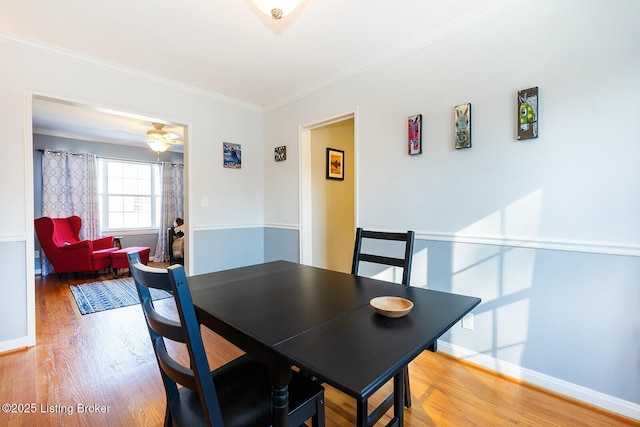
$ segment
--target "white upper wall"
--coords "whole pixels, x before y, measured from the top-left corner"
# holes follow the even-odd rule
[[[86,65],[82,61],[70,60],[25,49],[21,46],[0,43],[0,57],[5,65],[0,72],[0,86],[2,95],[0,103],[2,133],[0,139],[5,155],[11,160],[1,170],[3,193],[13,201],[0,207],[0,218],[11,233],[21,235],[33,226],[25,223],[25,194],[30,194],[24,183],[24,156],[32,156],[25,149],[27,142],[27,100],[29,92],[113,108],[117,110],[170,119],[188,125],[189,129],[185,160],[188,166],[189,204],[189,225],[198,229],[223,225],[263,224],[262,210],[263,202],[261,182],[263,174],[262,114],[225,104],[205,97],[187,93],[165,85]],[[242,144],[242,170],[223,169],[222,142]],[[202,197],[209,197],[209,208],[202,208]]]
[[[265,147],[287,144],[288,158],[286,165],[265,162],[265,222],[277,224],[298,224],[298,128],[357,108],[358,225],[388,229],[411,229],[435,235],[542,241],[548,244],[615,246],[619,251],[628,246],[637,254],[640,247],[640,167],[640,139],[634,129],[637,101],[640,97],[640,29],[636,22],[640,14],[640,2],[632,1],[596,2],[537,0],[516,11],[497,18],[267,114],[265,118]],[[538,85],[540,92],[540,138],[521,142],[516,141],[516,91]],[[453,107],[468,102],[472,104],[473,148],[465,150],[453,149]],[[406,152],[406,116],[423,113],[423,155],[409,157]]]

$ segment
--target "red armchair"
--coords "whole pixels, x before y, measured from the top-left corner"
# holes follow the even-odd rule
[[[77,216],[72,216],[67,218],[58,218],[42,217],[35,220],[35,229],[42,248],[52,265],[56,273],[82,272],[91,271],[95,272],[111,266],[111,253],[119,249],[113,245],[114,240],[112,236],[94,240],[80,240],[79,233],[81,226],[81,218]]]

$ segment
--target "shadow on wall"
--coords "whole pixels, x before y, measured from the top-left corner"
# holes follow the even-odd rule
[[[431,289],[479,297],[483,302],[474,309],[474,330],[469,330],[455,324],[441,340],[476,353],[632,402],[640,402],[640,367],[637,356],[640,348],[640,316],[637,307],[640,295],[637,279],[640,275],[640,258],[636,256],[537,248],[538,232],[542,215],[542,190],[537,190],[460,231],[453,241],[416,240],[411,284]]]
[[[543,203],[542,190],[536,190],[459,231],[453,238],[448,236],[440,240],[423,240],[418,233],[415,241],[411,285],[482,298],[482,303],[473,310],[474,330],[464,329],[458,323],[441,337],[442,341],[467,350],[471,359],[478,355],[488,356],[482,363],[493,363],[495,369],[516,376],[531,374],[511,367],[516,366],[555,378],[544,382],[549,385],[558,379],[632,402],[640,402],[640,366],[637,356],[640,352],[640,313],[637,309],[640,293],[637,280],[640,275],[640,257],[585,251],[539,248],[539,234]],[[362,267],[361,275],[399,283],[402,275],[398,269],[375,266]],[[380,251],[394,257],[391,247],[385,246]]]
[[[417,245],[418,253],[424,259],[418,263],[424,270],[414,271],[414,275],[423,277],[425,285],[432,289],[479,297],[483,301],[474,311],[474,331],[466,330],[457,325],[449,331],[447,340],[451,343],[491,357],[518,365],[522,364],[528,339],[534,269],[537,251],[533,249],[500,245],[466,243],[475,239],[502,238],[516,239],[524,243],[538,237],[542,207],[542,190],[537,190],[457,232],[460,242],[420,242],[427,246],[420,250],[421,245]]]
[[[417,239],[414,248],[411,285],[482,298],[482,304],[474,309],[474,331],[466,330],[456,325],[442,338],[451,343],[497,359],[520,365],[523,359],[529,331],[531,292],[536,254],[534,249],[487,244],[480,244],[444,241],[428,241]],[[543,191],[537,190],[504,208],[494,212],[459,232],[460,240],[469,241],[474,238],[492,236],[505,236],[523,241],[531,240],[538,235]],[[383,280],[400,283],[402,276],[401,269],[392,267],[368,266],[365,275]],[[391,247],[392,243],[382,242],[382,247],[374,250],[393,256],[403,249]]]

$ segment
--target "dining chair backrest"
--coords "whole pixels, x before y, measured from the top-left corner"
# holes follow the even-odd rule
[[[401,232],[387,232],[368,230],[361,228],[357,228],[356,232],[354,252],[352,264],[351,274],[358,275],[360,270],[360,262],[366,262],[402,268],[403,272],[402,280],[402,284],[406,285],[410,284],[413,249],[415,233],[413,231]],[[404,257],[392,257],[378,254],[363,252],[363,241],[366,239],[404,242]]]
[[[357,228],[356,233],[354,251],[351,274],[358,275],[360,270],[360,263],[365,262],[401,268],[403,269],[402,284],[409,286],[411,277],[411,271],[415,233],[411,231],[403,232],[388,232],[368,230]],[[366,425],[373,425],[393,406],[395,412],[402,411],[402,404],[398,404],[396,396],[400,397],[406,408],[411,407],[411,397],[408,366],[405,366],[402,384],[394,380],[394,391],[386,397],[384,401],[369,414],[368,409],[368,404],[366,400],[357,404],[357,420],[366,420]],[[379,254],[363,250],[363,240],[371,240],[404,242],[404,257],[395,257]]]
[[[165,269],[149,267],[141,263],[138,252],[130,252],[128,255],[131,273],[134,279],[161,374],[167,396],[167,415],[171,405],[178,400],[178,385],[198,393],[203,417],[207,425],[223,426],[223,419],[214,383],[211,376],[198,321],[196,315],[183,266],[177,264]],[[156,310],[150,291],[151,287],[172,293],[178,313],[179,321],[168,318]],[[165,343],[165,339],[185,344],[190,358],[190,366],[186,367],[168,353]]]

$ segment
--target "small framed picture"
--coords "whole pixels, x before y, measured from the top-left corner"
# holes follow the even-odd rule
[[[223,150],[224,168],[241,169],[241,144],[236,144],[224,142],[223,145]]]
[[[344,180],[344,151],[336,149],[331,148],[327,148],[326,179],[339,180]]]
[[[459,105],[454,108],[455,132],[455,149],[471,148],[471,106],[470,102],[465,104]]]
[[[275,162],[278,162],[286,160],[286,146],[278,146],[280,147],[275,147],[274,152],[274,158]]]
[[[415,155],[422,154],[422,114],[416,114],[418,115],[408,116],[408,155]]]
[[[520,140],[538,138],[538,87],[533,87],[518,92],[517,106],[518,108],[518,120],[517,139]]]

